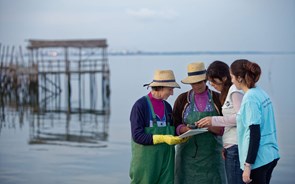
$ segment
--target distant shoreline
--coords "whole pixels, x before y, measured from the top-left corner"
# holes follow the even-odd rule
[[[175,51],[159,52],[155,52],[149,51],[151,52],[143,51],[114,51],[116,52],[111,51],[107,53],[110,56],[141,56],[139,55],[148,56],[159,56],[164,55],[162,56],[169,55],[290,55],[295,54],[295,52],[273,51]]]

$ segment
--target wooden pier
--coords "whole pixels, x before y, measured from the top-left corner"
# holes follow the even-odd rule
[[[108,133],[108,121],[110,113],[110,72],[107,54],[107,42],[105,39],[83,40],[33,40],[29,39],[26,52],[20,48],[4,46],[0,44],[0,82],[1,86],[0,93],[1,120],[7,113],[7,109],[16,108],[20,105],[23,107],[28,105],[32,109],[33,115],[30,119],[30,144],[46,142],[46,136],[41,135],[48,135],[48,128],[43,130],[42,127],[48,123],[52,124],[52,118],[57,119],[56,122],[64,123],[66,132],[65,134],[58,134],[59,136],[72,137],[79,136],[80,140],[84,140],[84,134],[73,134],[73,132],[80,132],[76,129],[71,130],[71,126],[77,125],[75,123],[71,125],[74,117],[81,125],[94,123],[95,127],[101,127],[92,133],[94,142],[98,140],[106,140]],[[86,139],[89,141],[90,135],[88,134]],[[70,139],[60,140],[61,141],[70,141]],[[59,121],[60,117],[65,121]],[[56,133],[51,132],[53,136]]]
[[[25,78],[26,84],[30,92],[33,89],[37,90],[37,101],[41,103],[40,106],[48,100],[59,95],[63,90],[67,104],[68,110],[71,110],[73,102],[72,97],[74,92],[78,99],[78,105],[74,105],[76,109],[83,109],[81,108],[87,106],[91,109],[98,109],[102,114],[110,112],[110,73],[107,55],[107,45],[106,40],[102,39],[97,40],[28,40],[29,43],[27,47],[28,51],[26,63],[11,62],[18,59],[11,59],[4,54],[8,55],[9,49],[2,48],[2,56],[1,65],[2,83],[5,77],[9,77],[6,86],[14,86],[12,88],[17,88],[22,85],[24,85],[20,80],[20,78]],[[12,49],[11,55],[14,54]],[[101,100],[98,100],[99,95]]]

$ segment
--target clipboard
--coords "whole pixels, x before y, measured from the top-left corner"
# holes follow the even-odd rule
[[[193,129],[189,130],[186,132],[180,135],[179,134],[179,138],[185,138],[186,137],[195,135],[200,134],[206,132],[208,132],[208,128],[200,128],[196,129]]]

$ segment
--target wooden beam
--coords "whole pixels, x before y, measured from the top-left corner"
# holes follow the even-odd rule
[[[29,45],[26,47],[29,49],[45,48],[54,47],[66,47],[83,48],[81,47],[88,48],[97,48],[95,47],[101,48],[105,48],[108,46],[106,42],[106,39],[102,39],[84,40],[35,40],[31,39],[27,41],[29,41]]]

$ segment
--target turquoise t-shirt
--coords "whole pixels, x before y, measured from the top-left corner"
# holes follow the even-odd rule
[[[238,143],[239,149],[239,154],[241,169],[244,170],[244,164],[246,160],[249,146],[250,132],[249,125],[260,125],[261,136],[260,141],[258,152],[255,162],[251,167],[253,169],[257,168],[269,163],[275,159],[279,158],[279,150],[277,140],[276,129],[276,125],[272,103],[268,95],[260,87],[256,87],[248,90],[245,94],[242,101],[241,106],[236,118],[237,120]]]

